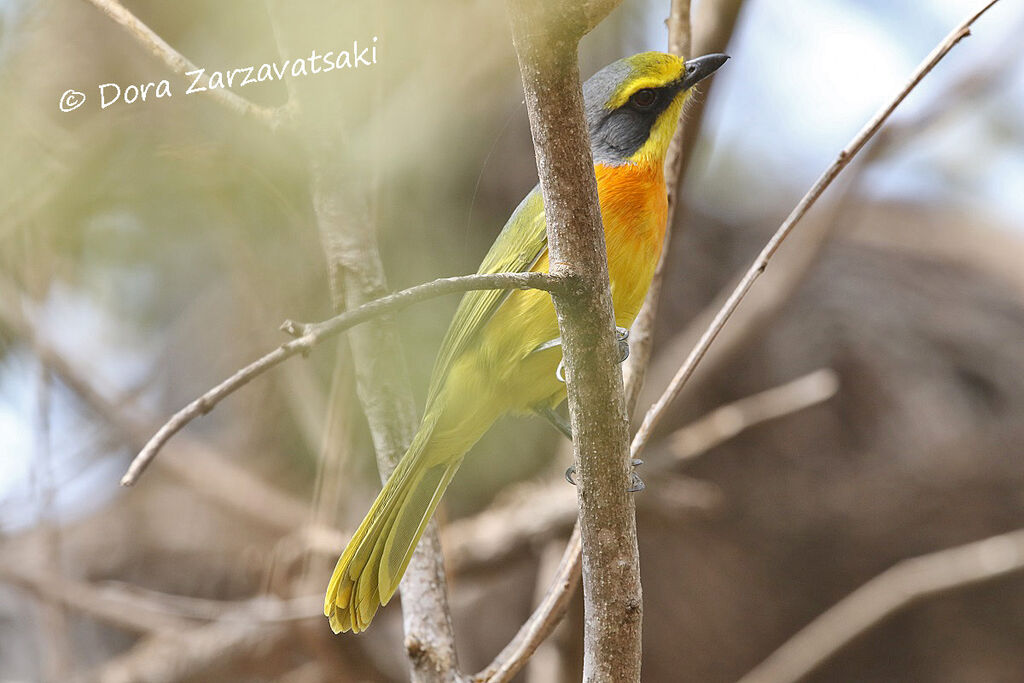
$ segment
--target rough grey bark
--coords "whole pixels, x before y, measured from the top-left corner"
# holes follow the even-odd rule
[[[579,39],[618,3],[606,2],[579,6],[551,5],[528,1],[511,2],[513,38],[519,60],[544,200],[552,273],[565,279],[565,288],[553,294],[563,346],[574,451],[583,552],[583,576],[585,611],[584,642],[584,681],[638,681],[640,676],[642,604],[634,506],[629,487],[628,432],[622,382],[613,335],[614,324],[603,230],[597,200],[597,189],[584,114],[576,51]]]

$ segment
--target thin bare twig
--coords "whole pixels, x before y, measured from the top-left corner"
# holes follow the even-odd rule
[[[526,683],[549,683],[568,679],[567,671],[571,666],[567,658],[568,653],[567,640],[572,638],[572,625],[564,618],[558,620],[551,634],[540,642],[529,659],[523,673]],[[557,580],[563,564],[565,543],[560,537],[546,542],[539,553],[536,574],[534,581],[534,610],[549,597],[549,586]],[[575,591],[570,591],[567,596],[571,598]]]
[[[811,673],[853,640],[905,607],[922,599],[975,585],[1024,570],[1024,530],[1019,530],[902,561],[869,581],[829,609],[791,638],[762,663],[741,679],[739,683],[795,683]]]
[[[686,115],[682,112],[667,153],[665,167],[665,175],[668,206],[664,236],[659,259],[644,302],[630,330],[630,355],[624,368],[624,389],[627,414],[632,415],[635,410],[649,365],[653,346],[653,333],[664,270],[667,260],[678,195],[681,184],[681,154]],[[690,58],[690,0],[673,0],[668,21],[668,51],[674,54]]]
[[[197,66],[173,48],[162,38],[116,0],[87,0],[123,28],[140,44],[154,56],[162,61],[176,74],[180,75],[199,70]],[[208,88],[210,76],[205,74],[199,81],[207,86],[205,93],[221,104],[240,115],[250,117],[274,130],[281,128],[287,120],[288,107],[269,109],[255,104],[226,88]]]
[[[961,39],[970,34],[970,26],[999,0],[991,0],[987,4],[955,28],[928,56],[893,100],[883,106],[843,150],[800,201],[760,253],[728,298],[674,377],[668,388],[648,411],[632,443],[631,454],[634,458],[640,453],[651,437],[655,428],[729,318],[755,282],[767,267],[773,256],[801,219],[836,177],[881,127],[890,115],[909,93]]]
[[[196,418],[209,412],[222,400],[255,378],[295,355],[307,353],[320,342],[354,326],[381,315],[401,309],[414,303],[446,294],[477,289],[523,289],[532,288],[550,291],[557,287],[557,280],[544,273],[499,273],[445,278],[409,288],[367,303],[359,307],[318,323],[304,324],[286,321],[281,328],[297,338],[282,345],[241,369],[181,409],[154,434],[133,460],[120,483],[125,486],[132,485],[171,437]]]
[[[459,573],[481,567],[494,566],[540,543],[563,538],[576,521],[577,511],[575,492],[565,485],[565,480],[560,477],[549,482],[528,482],[516,487],[495,504],[476,515],[447,524],[441,535],[452,572]]]
[[[474,676],[473,680],[482,683],[504,683],[512,679],[526,663],[531,655],[556,626],[563,616],[580,577],[581,561],[580,529],[578,524],[574,529],[556,572],[552,586],[542,598],[537,608],[515,637],[487,668]]]
[[[823,402],[835,395],[839,387],[838,375],[832,370],[825,367],[787,383],[747,397],[720,407],[675,432],[667,437],[676,460],[689,460],[734,437],[750,427],[800,411]]]
[[[692,57],[710,53],[725,52],[734,32],[738,17],[744,4],[744,0],[701,0],[696,6],[692,20],[693,30],[689,46]],[[699,86],[699,93],[688,103],[685,113],[685,126],[681,127],[680,135],[673,143],[676,149],[669,152],[669,159],[673,160],[672,168],[676,177],[680,179],[677,187],[680,193],[691,162],[702,125],[708,99],[715,86],[715,78],[704,80]]]
[[[250,664],[257,658],[274,652],[293,632],[283,624],[241,618],[220,620],[179,632],[157,634],[142,640],[125,653],[107,661],[97,670],[78,679],[98,683],[129,683],[139,681],[151,683],[178,683],[185,680],[211,680],[207,673],[211,668],[222,670],[243,659]]]
[[[121,604],[132,607],[136,612],[161,614],[174,618],[207,621],[230,620],[255,620],[263,622],[285,622],[320,618],[320,608],[324,599],[319,594],[288,598],[264,595],[238,600],[218,600],[166,593],[127,583],[110,581],[95,586],[96,595],[112,604]]]
[[[323,599],[319,594],[285,599],[269,596],[262,596],[240,600],[214,600],[164,593],[121,582],[91,583],[47,570],[25,568],[3,561],[0,565],[0,581],[28,591],[42,599],[76,611],[98,620],[126,630],[145,634],[162,633],[178,633],[189,628],[191,620],[212,621],[254,621],[269,623],[318,619]]]

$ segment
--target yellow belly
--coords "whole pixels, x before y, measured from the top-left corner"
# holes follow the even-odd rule
[[[452,416],[480,411],[482,405],[492,406],[497,410],[492,420],[502,413],[527,411],[539,406],[555,406],[565,398],[565,385],[556,378],[555,372],[562,355],[560,346],[538,352],[537,347],[559,337],[557,322],[549,293],[537,290],[513,291],[483,330],[479,345],[462,356],[452,367],[446,386],[459,391],[457,397],[447,390],[446,412]],[[659,257],[664,235],[666,200],[661,171],[632,166],[612,168],[597,166],[600,205],[605,231],[611,292],[614,306],[616,325],[627,328],[631,326],[644,300]],[[547,272],[549,264],[546,251],[534,266],[534,271]]]

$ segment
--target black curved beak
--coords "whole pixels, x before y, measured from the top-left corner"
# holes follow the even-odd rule
[[[688,61],[686,61],[684,73],[682,80],[682,89],[687,90],[716,71],[729,59],[728,55],[717,53],[705,55]]]

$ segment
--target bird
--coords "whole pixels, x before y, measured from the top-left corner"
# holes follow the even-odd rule
[[[467,452],[498,418],[506,414],[538,413],[553,418],[555,408],[566,398],[557,321],[549,293],[538,290],[478,290],[464,294],[442,342],[431,377],[421,423],[411,443],[338,560],[326,592],[324,612],[334,633],[366,631],[378,609],[392,598],[426,526]],[[621,342],[643,303],[662,249],[667,219],[667,193],[663,169],[667,151],[691,88],[723,65],[729,57],[715,53],[688,60],[662,52],[644,52],[615,61],[597,72],[581,86],[605,236],[615,321]],[[538,184],[517,206],[481,263],[478,273],[549,271],[543,198]]]

